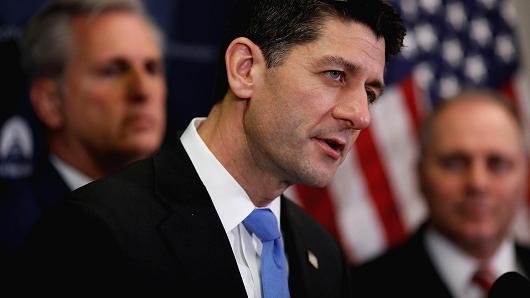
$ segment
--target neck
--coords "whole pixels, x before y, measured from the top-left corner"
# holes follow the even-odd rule
[[[484,238],[476,237],[472,239],[461,239],[462,237],[453,236],[449,233],[445,233],[440,229],[435,229],[450,241],[460,248],[466,254],[471,257],[480,261],[487,261],[491,259],[497,252],[500,248],[502,244],[505,239],[504,237],[496,237],[494,240],[492,237]]]
[[[267,206],[287,188],[288,184],[284,182],[273,174],[259,166],[254,159],[247,143],[245,133],[244,124],[244,118],[248,100],[244,100],[238,99],[229,93],[222,102],[215,105],[212,109],[207,119],[198,127],[198,132],[202,139],[211,151],[224,167],[241,186],[253,202],[255,206],[260,207]]]
[[[58,137],[48,137],[48,143],[50,152],[91,179],[95,180],[110,174],[121,168],[132,161],[131,159],[120,154],[102,154],[98,155],[92,153],[87,149],[81,146],[76,146],[75,144],[71,144]]]
[[[484,241],[484,243],[460,243],[459,246],[469,255],[480,261],[488,261],[493,257],[500,247],[503,241],[497,241],[494,243],[485,243],[488,241]]]

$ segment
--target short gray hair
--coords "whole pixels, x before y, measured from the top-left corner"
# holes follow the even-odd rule
[[[33,78],[40,78],[44,77],[54,79],[61,79],[71,54],[72,46],[71,22],[75,17],[82,16],[96,16],[108,12],[118,11],[129,12],[137,15],[146,21],[151,28],[158,42],[161,49],[163,48],[163,35],[161,31],[155,23],[146,12],[142,2],[137,0],[52,0],[44,6],[31,18],[25,31],[22,41],[22,62],[24,70]]]

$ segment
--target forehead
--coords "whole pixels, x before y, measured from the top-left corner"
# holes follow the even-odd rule
[[[359,67],[369,69],[375,74],[379,76],[382,82],[385,63],[385,43],[384,38],[378,38],[370,28],[363,24],[349,20],[345,20],[335,17],[325,17],[318,38],[310,42],[293,48],[293,52],[302,51],[307,55],[316,58],[326,56],[334,56],[341,57]]]
[[[435,148],[441,150],[457,150],[478,152],[487,151],[523,152],[522,133],[516,121],[510,113],[503,107],[493,102],[484,100],[465,100],[451,103],[442,110],[433,120],[430,139]]]
[[[78,16],[72,20],[72,32],[75,51],[81,53],[99,56],[122,54],[133,54],[157,53],[161,51],[153,29],[150,26],[142,17],[134,13],[125,11],[112,11],[103,13],[96,15]]]

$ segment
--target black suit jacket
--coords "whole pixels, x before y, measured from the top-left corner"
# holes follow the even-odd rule
[[[418,297],[441,298],[452,298],[448,288],[439,274],[428,254],[425,245],[425,240],[426,223],[407,241],[396,247],[379,257],[359,267],[352,267],[352,288],[355,289],[354,294],[355,297]],[[517,259],[527,274],[530,272],[530,249],[517,245],[516,250]]]
[[[20,179],[6,180],[0,181],[6,184],[1,188],[0,195],[0,264],[5,264],[6,261],[10,261],[15,253],[20,247],[25,240],[34,224],[39,220],[42,215],[43,211],[56,204],[58,200],[70,191],[63,179],[50,162],[47,156],[41,159],[38,163],[33,175],[28,178]]]
[[[39,284],[42,289],[92,293],[109,292],[135,294],[144,293],[152,296],[158,293],[168,293],[174,297],[247,297],[229,241],[210,198],[180,142],[176,142],[164,148],[152,158],[135,163],[122,171],[90,184],[75,191],[52,213],[47,214],[35,228],[21,256],[22,268],[26,268],[19,280],[26,281],[30,275],[31,282]],[[346,297],[350,295],[349,274],[342,251],[338,243],[313,220],[296,205],[281,197],[281,224],[289,266],[289,284],[292,297]],[[318,258],[318,268],[314,267],[308,260],[309,251]]]

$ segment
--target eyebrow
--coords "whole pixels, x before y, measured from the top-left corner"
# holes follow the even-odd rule
[[[357,73],[360,67],[357,65],[339,56],[326,56],[315,62],[315,66],[322,67],[332,65],[339,66],[345,69],[346,72],[351,73]],[[379,80],[374,80],[367,83],[370,86],[380,91],[379,97],[384,92],[385,86],[383,82]]]

